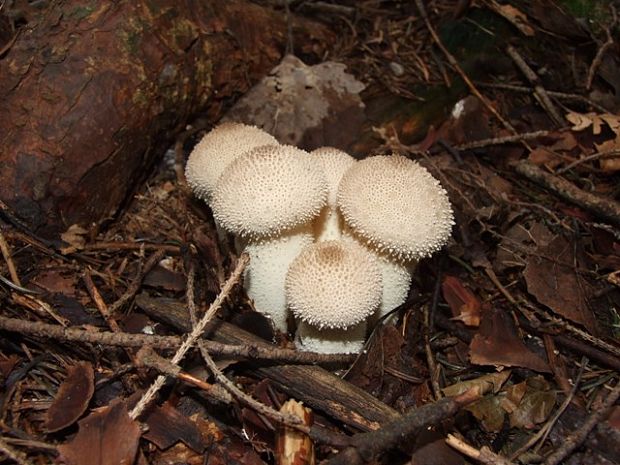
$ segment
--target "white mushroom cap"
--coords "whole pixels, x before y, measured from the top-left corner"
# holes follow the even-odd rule
[[[286,300],[295,317],[318,328],[348,328],[361,322],[371,315],[379,306],[382,292],[381,274],[371,254],[362,248],[353,244],[339,241],[328,241],[308,245],[290,265],[285,282]]]
[[[401,156],[375,156],[356,162],[344,175],[339,186],[338,204],[346,222],[360,239],[377,250],[399,259],[409,261],[428,256],[442,247],[448,239],[454,222],[452,209],[446,192],[435,178],[423,167],[416,162]]]
[[[337,196],[338,186],[342,177],[347,170],[356,160],[345,152],[332,147],[322,147],[311,152],[312,156],[317,159],[323,168],[328,185],[328,191],[327,206],[325,206],[314,222],[315,236],[317,241],[338,240],[341,236],[344,223],[341,215],[337,209]]]
[[[278,144],[277,140],[265,131],[256,127],[239,123],[228,122],[219,125],[206,134],[194,148],[188,157],[185,173],[188,184],[196,196],[210,203],[213,190],[221,174],[228,165],[239,156],[256,147],[271,144]]]
[[[327,184],[321,167],[304,151],[291,146],[277,145],[258,147],[239,157],[226,168],[219,179],[213,194],[211,205],[215,218],[223,228],[234,234],[253,239],[276,237],[284,232],[309,222],[318,215],[327,200]]]

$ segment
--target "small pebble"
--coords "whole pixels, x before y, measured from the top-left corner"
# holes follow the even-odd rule
[[[397,77],[403,76],[405,71],[403,66],[400,64],[396,62],[389,62],[389,67],[393,74]]]

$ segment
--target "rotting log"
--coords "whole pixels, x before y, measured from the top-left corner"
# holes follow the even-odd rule
[[[399,413],[367,392],[338,377],[321,367],[308,365],[263,365],[253,364],[249,369],[254,375],[272,380],[285,393],[326,414],[346,424],[365,431],[376,430],[383,424],[399,418]],[[183,304],[166,299],[154,299],[145,294],[139,294],[136,299],[136,305],[151,317],[185,333],[191,330],[188,312]],[[218,320],[207,329],[208,337],[216,341],[229,344],[249,344],[264,347],[274,347],[266,341],[231,324]]]
[[[283,55],[287,41],[287,24],[283,14],[240,0],[206,0],[193,2],[169,0],[143,0],[85,3],[75,0],[51,1],[49,7],[23,28],[10,48],[0,59],[0,199],[31,228],[43,236],[55,237],[73,223],[88,226],[99,223],[115,214],[173,138],[199,110],[207,110],[207,118],[214,120],[220,116],[223,105],[234,96],[243,92],[276,64]],[[297,52],[307,56],[320,56],[333,39],[332,33],[322,25],[306,20],[292,20],[293,37]]]

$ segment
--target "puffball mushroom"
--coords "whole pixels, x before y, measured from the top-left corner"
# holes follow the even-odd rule
[[[337,240],[341,237],[343,225],[343,220],[337,208],[337,196],[338,186],[342,177],[347,170],[356,160],[345,152],[332,147],[322,147],[315,150],[310,153],[320,164],[323,168],[328,185],[329,192],[326,205],[314,222],[315,237],[317,241]]]
[[[287,312],[284,294],[285,276],[290,263],[306,245],[313,241],[311,222],[319,214],[327,200],[327,184],[322,168],[304,151],[287,145],[271,145],[258,147],[235,159],[222,173],[213,192],[211,205],[215,219],[226,230],[248,241],[246,247],[251,259],[246,271],[244,283],[249,297],[254,300],[256,310],[270,317],[276,327],[283,332],[287,330]]]
[[[382,286],[381,274],[372,255],[358,245],[341,241],[324,241],[307,246],[290,265],[286,278],[286,300],[290,309],[298,321],[296,344],[301,350],[309,350],[325,353],[350,353],[359,352],[363,346],[365,338],[366,319],[375,312],[381,302]]]
[[[227,166],[238,157],[251,149],[264,145],[278,145],[277,140],[265,131],[254,126],[230,122],[218,125],[204,136],[191,152],[187,161],[185,172],[187,183],[197,197],[209,203],[216,184],[220,176]]]
[[[410,273],[417,260],[428,256],[437,251],[448,241],[454,221],[452,209],[446,192],[435,178],[423,166],[400,155],[369,157],[356,163],[349,168],[341,180],[338,193],[338,205],[348,227],[355,238],[377,254],[383,275],[384,283],[383,303],[379,312],[380,317],[404,302],[408,293],[401,293],[404,273]],[[391,290],[399,290],[401,296],[389,295]]]

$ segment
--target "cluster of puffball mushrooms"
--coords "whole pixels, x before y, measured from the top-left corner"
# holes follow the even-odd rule
[[[277,329],[286,332],[289,312],[296,318],[295,345],[302,350],[326,353],[357,353],[363,348],[368,325],[406,301],[415,263],[441,248],[449,238],[453,222],[453,214],[446,192],[429,172],[416,162],[398,155],[374,156],[358,161],[343,151],[329,147],[318,148],[310,153],[289,145],[280,145],[274,137],[257,127],[236,123],[223,123],[207,133],[191,152],[186,167],[186,178],[194,194],[211,207],[217,227],[233,234],[250,259],[244,278],[244,285],[257,310],[270,318]]]

